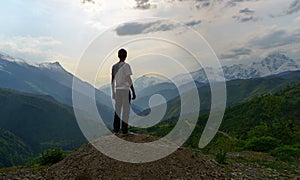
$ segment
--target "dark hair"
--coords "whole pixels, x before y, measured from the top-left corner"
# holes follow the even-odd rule
[[[126,59],[127,57],[127,51],[124,49],[120,49],[118,52],[118,57],[121,59]]]

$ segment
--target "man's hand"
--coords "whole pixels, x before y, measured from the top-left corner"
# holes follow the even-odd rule
[[[135,100],[136,98],[136,94],[134,92],[133,95],[132,100]]]

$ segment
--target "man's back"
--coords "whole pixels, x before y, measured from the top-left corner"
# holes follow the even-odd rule
[[[132,71],[131,70],[130,65],[124,62],[121,61],[112,66],[112,75],[114,76],[116,83],[116,89],[129,89],[130,87],[130,85],[127,79],[128,77],[128,76],[132,75]]]

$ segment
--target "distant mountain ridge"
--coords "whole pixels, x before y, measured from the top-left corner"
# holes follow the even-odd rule
[[[254,62],[248,65],[237,65],[241,68],[237,68],[237,66],[225,67],[224,68],[224,73],[227,80],[238,79],[247,79],[252,78],[263,77],[277,74],[288,71],[293,71],[300,70],[300,61],[297,61],[292,59],[281,53],[274,53],[269,55],[261,61],[259,62]]]
[[[82,81],[67,71],[57,62],[52,63],[30,64],[20,59],[16,59],[7,55],[0,54],[0,88],[5,88],[38,95],[50,96],[52,97],[61,103],[72,106],[72,91],[73,79],[77,80],[80,84],[80,86],[86,89],[94,89],[96,94],[88,94],[76,93],[86,99],[87,98],[91,99],[96,98],[97,107],[107,124],[111,124],[113,111],[113,106],[111,100],[111,98],[102,92],[96,89],[91,85],[86,82]]]
[[[2,158],[0,158],[0,165],[7,166],[24,163],[23,162],[34,155],[36,156],[43,151],[50,148],[61,148],[65,150],[73,150],[86,142],[86,140],[79,128],[72,107],[60,103],[54,99],[47,96],[42,96],[6,89],[0,89],[0,112],[1,116],[0,121],[0,154]],[[15,148],[15,152],[11,150]],[[20,154],[17,156],[14,154]]]
[[[226,81],[236,80],[241,79],[249,79],[265,77],[283,73],[287,72],[300,70],[300,60],[294,60],[290,58],[286,55],[282,53],[272,53],[267,56],[260,61],[251,63],[247,65],[241,64],[237,64],[230,66],[223,66],[222,69]],[[139,98],[143,98],[162,90],[161,88],[163,85],[165,90],[174,88],[174,84],[159,77],[155,76],[147,76],[145,75],[135,80],[134,83]],[[208,84],[208,79],[206,73],[213,75],[216,78],[211,81],[216,81],[223,76],[220,74],[216,74],[216,69],[212,67],[207,67],[204,69],[200,69],[189,74],[182,74],[175,76],[173,80],[184,85],[180,87],[183,91],[188,91],[194,86],[190,81],[190,75],[192,76],[198,88]],[[110,85],[106,85],[99,88],[99,89],[109,95],[111,94],[111,90]],[[146,104],[144,102],[138,104]],[[147,91],[146,95],[143,94]]]
[[[290,58],[286,55],[282,53],[273,53],[258,62],[253,62],[247,65],[241,64],[237,64],[230,66],[223,66],[222,68],[226,81],[238,79],[248,79],[255,78],[264,77],[281,73],[289,71],[295,71],[300,70],[300,60],[294,60]],[[219,71],[213,67],[205,67],[205,69],[201,69],[190,73],[195,81],[201,83],[208,83],[208,79],[205,73],[211,74],[215,74],[213,75],[218,77],[215,79],[220,79],[221,75],[214,73]],[[175,77],[175,81],[183,82],[187,81],[189,75],[182,74]],[[212,81],[216,81],[213,78]]]

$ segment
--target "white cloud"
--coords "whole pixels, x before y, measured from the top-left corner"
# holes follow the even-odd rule
[[[31,61],[35,62],[44,61],[50,61],[66,59],[68,57],[62,54],[55,49],[59,49],[62,44],[63,43],[51,37],[42,37],[20,36],[14,36],[16,37],[8,38],[0,38],[0,51],[17,56],[18,56],[30,62]]]
[[[8,40],[1,40],[0,47],[2,50],[9,49],[16,52],[34,54],[42,54],[45,49],[48,49],[52,47],[62,45],[62,42],[59,41],[54,39],[51,37],[36,37],[36,38],[29,36],[17,36],[12,38],[11,38]]]

